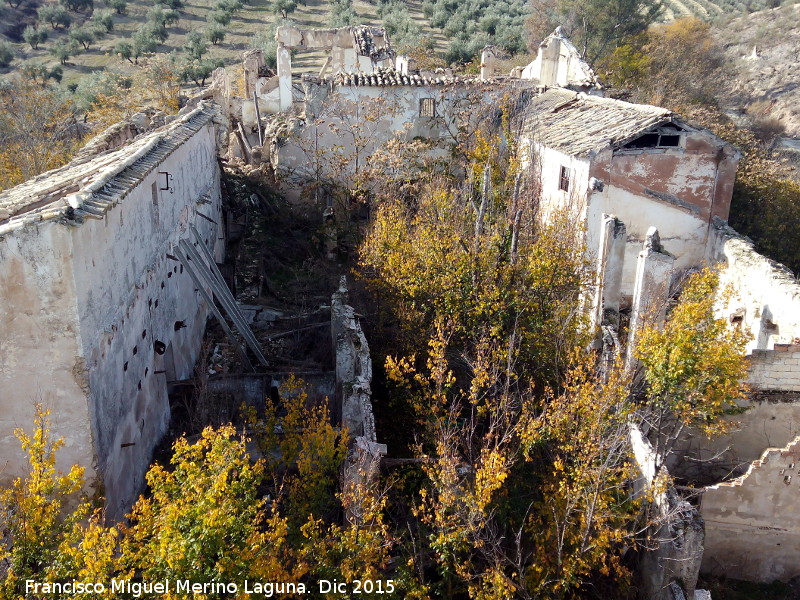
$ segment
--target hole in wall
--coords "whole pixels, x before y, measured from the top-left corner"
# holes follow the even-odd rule
[[[149,371],[149,367],[146,367],[145,369],[144,376],[146,377],[148,375]]]
[[[174,323],[174,331],[178,331],[183,328],[186,327],[185,323],[183,320],[179,320]]]
[[[133,355],[136,355],[138,352],[138,346],[134,346],[133,351]]]
[[[170,278],[172,277],[172,272],[168,272],[170,273],[167,273],[167,277]]]
[[[156,300],[154,306],[156,308],[157,308],[159,304],[159,300]]]
[[[125,362],[123,366],[123,369],[125,373],[128,369],[128,362]]]
[[[166,284],[162,281],[160,286],[162,290],[163,288],[164,290],[165,285]]]
[[[163,355],[165,353],[166,349],[166,345],[160,340],[155,340],[154,345],[154,349],[155,353],[159,355]]]
[[[140,390],[141,390],[141,381],[140,379],[137,385],[137,389]]]
[[[143,329],[141,336],[143,340],[146,336],[147,332],[146,328],[144,331]]]
[[[181,264],[179,272],[182,274],[184,270],[183,264],[182,266]]]

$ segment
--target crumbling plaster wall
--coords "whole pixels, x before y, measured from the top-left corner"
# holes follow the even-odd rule
[[[725,435],[709,438],[695,430],[687,430],[676,444],[675,458],[669,466],[672,473],[692,479],[700,476],[708,481],[707,477],[715,477],[717,481],[734,473],[740,473],[761,456],[766,448],[784,446],[800,434],[800,394],[778,394],[763,396],[759,394],[752,399],[739,401],[743,412],[724,417],[733,424],[732,430]]]
[[[86,395],[89,383],[82,345],[72,261],[72,231],[60,224],[49,220],[36,226],[20,228],[0,238],[0,378],[0,485],[6,485],[14,478],[27,472],[27,461],[13,432],[20,427],[31,433],[35,402],[40,402],[51,411],[52,437],[65,439],[65,444],[57,456],[57,467],[66,473],[72,464],[85,466],[87,479],[92,479],[94,471],[90,418]]]
[[[800,483],[800,436],[783,447],[767,449],[744,475],[736,480],[708,487],[702,496],[700,509],[706,523],[706,549],[702,564],[702,571],[734,578],[768,583],[775,580],[786,581],[800,574],[800,513],[797,509],[798,487]]]
[[[682,147],[639,150],[614,150],[608,148],[591,157],[590,177],[603,183],[603,189],[592,191],[587,208],[587,223],[598,223],[604,213],[616,214],[628,227],[628,239],[622,285],[623,295],[631,295],[635,276],[635,259],[649,227],[657,226],[665,249],[676,257],[676,269],[679,273],[701,264],[706,256],[711,217],[727,218],[738,157],[736,150],[720,144],[704,131],[690,131],[683,136]],[[589,248],[597,248],[596,229],[589,227],[587,242]]]
[[[720,286],[728,294],[719,300],[719,314],[738,324],[753,336],[747,346],[748,352],[756,349],[771,350],[777,344],[791,344],[800,339],[800,284],[787,268],[757,253],[750,241],[737,233],[724,222],[715,219],[712,223],[706,254],[707,261],[713,264],[720,263]]]
[[[551,220],[557,215],[567,213],[580,222],[586,218],[587,195],[589,183],[590,159],[572,156],[551,148],[545,147],[535,142],[521,145],[521,172],[530,173],[540,187],[541,193],[539,208],[539,218],[546,222]],[[560,189],[561,167],[569,168],[569,187],[567,191]],[[596,248],[598,244],[594,244],[589,248]]]
[[[676,257],[676,272],[682,272],[701,264],[707,256],[709,223],[713,216],[727,217],[738,154],[726,146],[717,145],[709,135],[702,131],[692,131],[685,135],[684,148],[613,151],[610,147],[584,157],[578,157],[536,144],[523,148],[522,167],[538,176],[541,186],[540,218],[546,221],[569,207],[586,225],[586,246],[592,252],[599,246],[599,230],[592,225],[601,222],[603,214],[613,214],[626,224],[628,236],[623,271],[622,294],[629,299],[633,292],[637,257],[649,227],[657,226],[665,249]],[[570,192],[559,190],[561,166],[570,169]]]
[[[544,40],[540,44],[536,58],[521,71],[521,78],[533,80],[544,86],[551,87],[556,86],[565,87],[570,86],[593,87],[596,81],[595,75],[586,62],[581,59],[577,50],[570,41],[562,36],[559,29]]]
[[[167,256],[180,238],[193,239],[189,226],[193,225],[219,259],[223,250],[220,204],[220,171],[217,163],[214,125],[208,124],[179,147],[100,220],[89,219],[81,226],[71,230],[74,271],[82,344],[90,390],[89,401],[98,466],[104,475],[108,512],[120,516],[143,487],[143,476],[151,460],[152,450],[166,430],[169,420],[167,380],[189,378],[198,354],[208,312],[191,279],[180,264]],[[158,172],[170,172],[172,192],[165,190],[166,178]],[[155,353],[156,340],[164,345],[164,354]],[[214,220],[215,224],[199,216],[199,212]]]
[[[434,142],[436,146],[431,152],[432,157],[445,157],[448,146],[455,141],[451,134],[455,129],[453,105],[463,99],[463,94],[449,94],[438,87],[370,87],[338,86],[322,101],[313,103],[317,113],[308,115],[304,126],[297,127],[289,137],[277,144],[275,167],[289,185],[299,186],[315,180],[321,172],[323,179],[334,174],[339,183],[349,184],[357,168],[362,170],[369,167],[369,157],[379,148],[395,137],[405,140],[421,137]],[[436,117],[420,117],[420,102],[421,98],[433,98],[436,103]],[[341,161],[346,168],[336,168]]]

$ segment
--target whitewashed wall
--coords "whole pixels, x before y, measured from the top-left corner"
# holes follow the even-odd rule
[[[22,428],[30,434],[33,428],[34,403],[40,402],[51,411],[52,436],[65,438],[65,445],[57,455],[57,467],[65,472],[75,463],[86,467],[88,479],[93,477],[92,436],[86,394],[89,385],[83,353],[73,270],[71,231],[66,227],[51,221],[18,230],[0,239],[0,485],[6,485],[14,478],[27,472],[27,461],[14,434],[15,429]]]
[[[81,224],[69,227],[53,221],[17,230],[0,241],[0,375],[4,387],[0,393],[0,449],[8,464],[2,475],[7,478],[22,471],[24,457],[10,434],[15,426],[31,427],[32,402],[41,397],[53,410],[54,434],[66,439],[58,460],[63,469],[75,463],[86,467],[89,478],[99,473],[110,517],[121,517],[141,490],[153,450],[170,423],[166,381],[191,376],[209,312],[190,277],[179,263],[167,257],[180,238],[193,240],[189,227],[194,225],[219,259],[223,252],[220,180],[213,124],[207,124],[173,152],[101,219],[87,219]],[[158,171],[170,172],[173,192],[160,191],[165,178]],[[162,357],[154,351],[156,339],[168,347]],[[199,212],[217,223],[198,217]]]

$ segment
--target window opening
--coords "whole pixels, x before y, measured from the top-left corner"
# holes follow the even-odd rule
[[[562,166],[560,168],[559,189],[568,192],[569,190],[570,174],[570,170],[568,167]]]
[[[435,98],[420,98],[420,104],[419,109],[420,117],[435,117],[436,115]]]

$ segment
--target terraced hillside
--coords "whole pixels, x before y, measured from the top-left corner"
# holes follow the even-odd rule
[[[665,8],[664,19],[668,21],[685,16],[693,16],[703,19],[716,19],[722,17],[746,14],[780,6],[782,0],[663,0]]]
[[[138,28],[147,21],[147,14],[154,4],[151,0],[129,0],[125,15],[113,14],[113,30],[75,56],[69,58],[63,68],[63,80],[65,84],[79,80],[86,75],[108,69],[124,74],[132,73],[137,67],[116,55],[114,49],[121,40],[130,40]],[[54,4],[45,0],[23,0],[18,9],[5,2],[0,9],[0,43],[9,43],[15,56],[9,67],[0,70],[0,77],[26,65],[43,65],[49,68],[59,65],[59,60],[49,53],[54,45],[67,39],[66,29],[59,27],[55,29],[46,24],[39,24],[48,34],[47,40],[34,49],[22,38],[26,26],[37,24],[37,12],[44,4]],[[225,27],[225,39],[216,45],[209,44],[209,57],[223,60],[226,65],[238,64],[242,52],[253,45],[255,36],[268,39],[271,25],[279,18],[274,11],[275,3],[268,0],[249,0],[240,11],[233,14],[230,24]],[[214,8],[215,0],[186,0],[176,23],[167,25],[168,38],[156,48],[157,53],[181,52],[189,33],[207,29],[209,16]],[[288,17],[298,25],[308,27],[330,27],[330,3],[326,0],[304,0]],[[429,39],[435,51],[443,51],[447,42],[441,33],[428,26],[419,1],[406,2],[409,18],[421,28],[424,38]],[[360,0],[354,0],[353,7],[361,22],[380,23],[376,5]],[[69,12],[74,27],[89,21],[91,10]],[[303,52],[295,58],[298,65],[316,63],[321,56]],[[95,10],[104,9],[103,0],[97,0]]]

